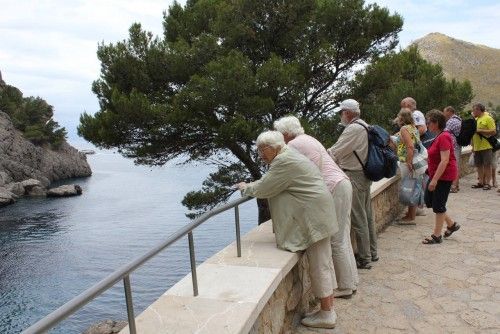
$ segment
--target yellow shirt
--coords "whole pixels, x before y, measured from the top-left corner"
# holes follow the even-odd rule
[[[477,129],[495,130],[495,123],[492,117],[488,113],[484,113],[484,114],[476,119],[477,123]],[[473,151],[480,151],[490,149],[492,148],[487,139],[482,137],[476,132],[473,136],[472,141],[473,147]]]
[[[396,136],[398,137],[397,152],[398,157],[400,162],[406,162],[407,154],[407,149],[405,144],[402,139],[401,130],[400,131]],[[418,129],[413,125],[405,125],[402,127],[407,129],[411,137],[413,144],[417,144],[420,141]],[[416,151],[414,154],[417,155]]]

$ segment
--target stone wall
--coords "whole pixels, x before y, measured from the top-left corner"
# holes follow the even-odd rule
[[[372,213],[377,233],[380,233],[387,225],[395,220],[401,213],[404,209],[404,206],[399,203],[399,195],[400,177],[398,175],[386,182],[384,189],[374,196],[372,196]],[[355,241],[355,238],[351,239]]]
[[[472,153],[472,151],[470,147],[463,149],[459,165],[460,177],[462,177],[471,173],[475,172],[475,168],[471,166],[469,166],[468,162],[470,157]]]
[[[293,328],[297,327],[304,313],[318,306],[318,301],[314,296],[311,289],[311,284],[309,276],[308,261],[306,256],[301,256],[297,263],[281,282],[278,287],[264,307],[249,333],[249,334],[268,333],[290,333]]]

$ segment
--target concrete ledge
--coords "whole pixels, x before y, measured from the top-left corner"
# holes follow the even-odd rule
[[[260,313],[280,283],[296,264],[299,258],[297,254],[285,251],[279,250],[276,245],[270,221],[252,230],[242,238],[242,258],[236,257],[236,243],[231,244],[197,267],[199,294],[196,298],[193,294],[191,274],[187,275],[170,289],[136,318],[137,333],[248,333],[256,321]],[[128,326],[119,333],[124,334],[129,333]]]

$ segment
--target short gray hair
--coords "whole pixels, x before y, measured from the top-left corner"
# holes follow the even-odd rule
[[[292,136],[295,137],[299,135],[304,134],[304,130],[298,118],[294,116],[286,116],[281,118],[274,122],[274,129],[275,129],[283,134],[287,134]]]
[[[262,132],[257,138],[256,141],[256,145],[259,146],[265,145],[270,146],[274,148],[280,148],[284,146],[285,144],[284,138],[282,133],[278,131],[264,131],[266,132]]]

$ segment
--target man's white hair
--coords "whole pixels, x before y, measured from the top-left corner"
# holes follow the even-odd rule
[[[265,145],[270,146],[274,148],[280,148],[284,146],[285,144],[284,138],[282,133],[278,131],[267,131],[263,132],[258,136],[256,140],[256,144],[257,146],[261,146]]]
[[[304,134],[304,130],[300,123],[299,119],[297,117],[293,116],[286,116],[281,118],[274,122],[274,129],[275,129],[283,134],[287,134],[291,136],[295,137],[299,135]]]

